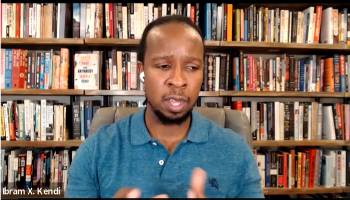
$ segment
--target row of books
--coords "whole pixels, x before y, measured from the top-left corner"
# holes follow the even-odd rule
[[[22,100],[10,100],[1,103],[1,140],[12,141],[65,141],[73,139],[74,140],[84,140],[88,137],[91,123],[95,113],[101,107],[105,107],[102,101],[96,100],[82,100],[73,102],[73,105],[69,105],[50,100],[43,99],[39,100],[33,100],[26,99]],[[123,100],[119,101],[110,102],[110,107],[144,107],[143,101],[128,101]]]
[[[21,49],[1,49],[1,89],[68,89],[70,64],[69,57],[69,49],[62,47],[60,51],[48,50],[40,51]]]
[[[335,54],[331,55],[304,55],[282,54],[275,55],[261,54],[250,54],[240,50],[239,53],[232,52],[231,54],[215,53],[208,53],[205,58],[204,77],[202,91],[209,91],[231,90],[236,91],[291,91],[314,92],[349,92],[350,82],[350,55]]]
[[[288,140],[300,141],[305,140],[341,140],[350,141],[350,104],[332,103],[304,102],[294,101],[296,102],[283,102],[279,101],[269,102],[249,101],[251,102],[241,101],[233,101],[234,109],[243,111],[247,116],[251,124],[252,140],[276,140],[274,141]]]
[[[329,148],[303,147],[291,148],[281,147],[277,149],[267,148],[261,148],[260,150],[254,149],[254,153],[262,179],[261,183],[262,187],[277,188],[288,188],[292,189],[297,188],[314,188],[322,186],[325,187],[339,187],[350,186],[350,176],[348,164],[350,160],[350,152],[347,150],[341,150]]]
[[[339,140],[350,141],[350,104],[332,103],[274,101],[276,102],[242,101],[233,101],[222,107],[226,109],[241,110],[246,114],[251,126],[251,131],[253,140],[293,140],[297,141],[308,140]],[[133,101],[123,100],[109,102],[106,106],[101,100],[82,100],[76,101],[71,105],[62,104],[56,101],[43,99],[37,101],[26,99],[24,100],[11,100],[1,103],[1,139],[9,141],[46,141],[84,140],[88,137],[91,123],[97,110],[102,107],[145,107],[144,102],[140,100]],[[219,107],[217,103],[213,102],[204,102],[203,106],[199,100],[195,106]]]
[[[201,91],[292,91],[315,92],[349,92],[350,80],[350,55],[337,54],[329,55],[302,55],[284,54],[278,55],[256,54],[246,54],[242,51],[227,53],[207,53],[205,58]],[[124,90],[143,90],[143,84],[140,80],[137,65],[137,55],[135,51],[121,51],[115,48],[109,51],[75,51],[73,71],[69,57],[69,50],[62,47],[60,51],[48,50],[44,51],[20,49],[1,49],[1,56],[5,56],[1,60],[1,89],[68,89],[70,76],[75,89],[87,90],[91,89]]]
[[[281,147],[277,149],[268,148],[254,149],[254,154],[262,180],[261,184],[263,188],[314,188],[322,186],[327,187],[341,187],[350,185],[350,177],[348,164],[350,157],[349,151],[329,148],[300,147],[294,148]],[[41,188],[46,189],[50,188],[53,189],[59,188],[64,190],[67,184],[67,172],[76,152],[76,148],[57,148],[35,149],[18,148],[11,150],[1,150],[1,179],[2,187],[9,189],[37,189]]]
[[[76,149],[64,149],[60,148],[40,149],[33,149],[19,148],[12,150],[1,150],[1,185],[3,189],[23,189],[27,190],[46,189],[64,190],[68,182],[67,179],[67,172],[76,152]]]
[[[299,11],[290,10],[285,8],[257,6],[253,4],[245,8],[239,7],[229,3],[207,3],[203,4],[197,3],[8,3],[2,5],[3,15],[2,22],[2,37],[17,38],[103,38],[140,39],[143,31],[146,26],[157,18],[169,15],[181,15],[189,17],[192,21],[202,29],[205,40],[275,42],[288,43],[316,43],[339,44],[350,44],[350,35],[347,21],[350,17],[347,8],[336,9],[331,6],[311,6]]]

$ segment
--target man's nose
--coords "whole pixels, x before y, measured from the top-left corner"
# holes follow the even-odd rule
[[[168,85],[171,86],[179,88],[187,86],[187,81],[185,75],[185,68],[184,70],[182,66],[177,66],[173,68],[171,75],[170,79],[169,77]]]

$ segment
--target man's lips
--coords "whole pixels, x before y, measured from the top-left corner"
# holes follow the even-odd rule
[[[186,104],[188,100],[187,99],[187,98],[180,96],[168,96],[165,100],[167,107],[173,112],[180,112]]]

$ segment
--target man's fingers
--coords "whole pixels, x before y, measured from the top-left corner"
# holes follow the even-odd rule
[[[115,198],[138,198],[140,197],[140,193],[141,193],[139,189],[131,188],[122,188],[112,197]]]
[[[162,195],[158,195],[151,198],[169,198],[168,195],[164,194],[160,194]]]
[[[199,168],[195,168],[192,174],[190,182],[190,186],[194,193],[196,193],[196,194],[201,196],[204,195],[204,194],[206,179],[207,176],[205,171]],[[200,198],[198,195],[197,199],[198,197]],[[200,195],[201,194],[203,195]]]
[[[142,195],[141,194],[140,190],[136,189],[131,190],[128,194],[127,192],[126,198],[138,198]]]
[[[187,191],[187,198],[197,198],[197,195],[192,191],[194,190],[190,189]]]

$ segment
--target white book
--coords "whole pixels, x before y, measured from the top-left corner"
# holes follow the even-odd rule
[[[144,3],[138,3],[138,27],[139,25],[138,29],[139,33],[138,31],[138,38],[135,39],[140,39],[143,33],[145,27],[144,12]]]
[[[341,182],[340,186],[344,186],[342,187],[346,186],[346,174],[347,170],[346,157],[346,152],[345,150],[341,150],[341,164],[340,162],[341,168]]]
[[[31,100],[29,100],[25,99],[24,102],[24,131],[25,135],[24,136],[26,140],[29,140],[31,135],[30,136],[31,132],[31,127],[30,123],[31,125],[30,116],[30,106]]]
[[[99,79],[100,75],[99,54],[91,53],[93,54],[75,54],[74,57],[75,61],[74,72],[74,89],[81,89],[86,90],[95,89],[95,90],[100,88],[100,83]]]
[[[224,15],[223,12],[223,6],[221,5],[217,7],[217,34],[216,36],[218,41],[221,41],[222,39],[222,31],[223,27],[222,25],[224,21],[223,20]]]
[[[279,111],[280,114],[279,119],[280,120],[279,123],[280,140],[284,140],[285,136],[284,121],[285,106],[283,102],[280,102],[279,105],[280,109],[279,107],[280,110]]]
[[[308,140],[311,140],[312,132],[312,106],[310,103],[308,106]]]
[[[154,19],[154,12],[153,14],[154,7],[154,3],[148,3],[148,24],[152,22]],[[172,5],[171,10],[173,13],[174,11],[174,5],[172,2],[171,7]]]
[[[46,141],[46,126],[47,116],[46,112],[47,114],[46,107],[46,99],[42,99],[41,102],[41,114],[40,118],[41,122],[41,141]]]
[[[294,140],[299,140],[299,102],[294,102]]]
[[[274,110],[274,114],[275,116],[274,117],[275,121],[274,119],[275,137],[276,142],[277,140],[281,140],[280,135],[280,108],[279,103],[280,102],[276,101],[274,103],[275,112]]]
[[[321,43],[329,44],[333,44],[333,9],[332,7],[328,7],[322,11],[321,28],[321,35],[320,33],[321,38],[320,39]]]
[[[8,122],[9,116],[7,103],[4,103],[3,106],[3,112],[4,120],[5,132],[6,140],[9,141],[10,141],[9,128],[9,120]]]
[[[91,3],[90,6],[90,22],[89,26],[90,30],[89,29],[90,33],[90,38],[94,38],[95,23],[96,7],[96,3]]]
[[[327,105],[323,105],[322,118],[322,139],[332,140],[336,140],[335,131],[334,121],[333,114],[332,106]]]
[[[303,140],[303,132],[305,128],[306,128],[308,127],[304,127],[304,105],[305,104],[301,103],[299,105],[299,119],[298,117],[299,121],[299,133],[298,137],[299,136],[298,140]]]
[[[69,154],[68,150],[63,150],[63,161],[62,166],[63,164],[62,172],[62,176],[63,190],[65,190],[67,185],[67,174],[70,164],[69,158]]]
[[[30,101],[29,108],[29,118],[30,132],[29,137],[30,135],[30,141],[35,141],[34,132],[34,128],[35,120],[34,116],[35,112],[35,103],[31,102]]]
[[[128,28],[127,23],[127,8],[126,6],[122,6],[122,28],[123,26],[122,33],[122,38],[124,39],[128,39],[128,35],[127,33],[128,29],[127,26]]]

